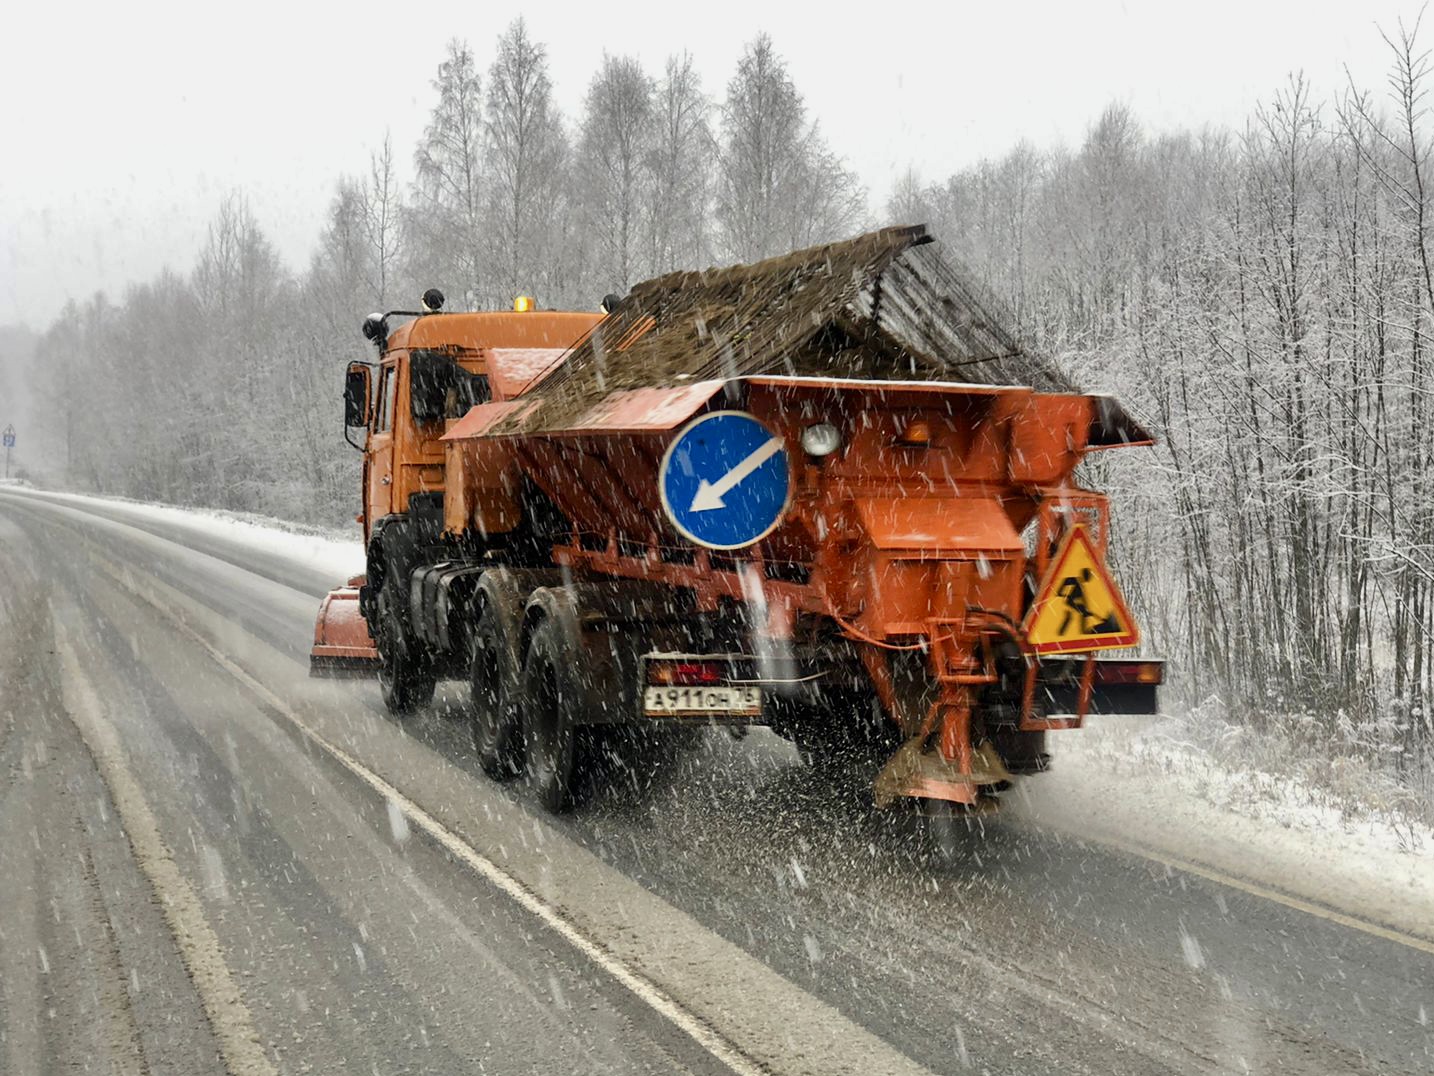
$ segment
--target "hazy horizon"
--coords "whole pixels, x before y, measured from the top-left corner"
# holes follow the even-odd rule
[[[868,9],[829,7],[818,22],[795,10],[751,3],[730,4],[722,21],[698,24],[651,3],[630,5],[618,19],[586,5],[510,9],[482,24],[456,4],[429,6],[427,19],[385,22],[376,4],[335,14],[261,4],[230,20],[178,5],[147,5],[150,28],[140,31],[136,12],[78,4],[61,36],[37,10],[21,10],[16,48],[0,73],[6,99],[42,103],[9,116],[11,146],[28,147],[23,166],[0,175],[0,322],[43,330],[67,300],[105,291],[113,298],[166,267],[188,273],[223,197],[240,190],[291,271],[305,269],[339,175],[363,171],[370,153],[390,132],[405,183],[411,179],[411,157],[435,97],[430,84],[450,37],[469,40],[485,78],[497,35],[520,13],[548,50],[556,100],[571,125],[604,51],[637,55],[654,75],[671,52],[691,51],[709,97],[720,102],[743,44],[767,31],[832,147],[863,180],[872,214],[880,214],[894,181],[910,167],[930,182],[1021,142],[1077,146],[1106,104],[1126,104],[1148,132],[1237,126],[1296,71],[1304,71],[1319,99],[1334,99],[1350,77],[1362,88],[1382,93],[1389,55],[1379,35],[1418,17],[1418,4],[1221,3],[1171,14],[1110,3],[1003,11],[914,6],[903,20],[872,21]]]

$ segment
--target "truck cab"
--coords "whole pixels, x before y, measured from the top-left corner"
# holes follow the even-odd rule
[[[542,382],[561,365],[564,356],[602,320],[603,313],[540,311],[524,296],[508,312],[441,313],[442,295],[432,290],[424,296],[425,311],[372,314],[363,323],[363,334],[378,348],[377,362],[350,362],[344,388],[346,440],[363,452],[362,514],[368,571],[326,596],[316,628],[310,671],[317,676],[366,676],[377,670],[389,705],[412,705],[432,686],[426,676],[402,676],[404,660],[411,647],[409,610],[401,595],[407,572],[433,548],[443,529],[446,469],[444,433],[476,403],[514,400]],[[390,319],[409,319],[391,328]],[[396,658],[399,668],[384,668]]]
[[[365,324],[380,352],[377,365],[357,361],[349,366],[346,421],[351,431],[364,429],[363,521],[366,545],[381,522],[410,514],[415,505],[441,507],[444,485],[443,433],[474,404],[515,399],[543,381],[560,363],[563,355],[602,319],[602,313],[537,311],[521,299],[513,312],[426,313],[389,330],[386,319],[396,315],[372,316]]]

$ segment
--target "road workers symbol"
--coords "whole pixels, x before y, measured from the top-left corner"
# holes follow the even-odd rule
[[[1037,653],[1081,652],[1135,646],[1139,639],[1138,629],[1115,582],[1082,525],[1075,525],[1067,533],[1049,567],[1025,620],[1028,641]]]

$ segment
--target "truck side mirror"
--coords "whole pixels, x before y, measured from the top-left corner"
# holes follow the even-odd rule
[[[368,427],[371,418],[370,369],[366,364],[355,362],[350,364],[346,372],[344,390],[345,428]]]

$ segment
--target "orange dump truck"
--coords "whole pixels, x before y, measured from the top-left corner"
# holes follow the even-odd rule
[[[364,323],[380,362],[349,366],[345,422],[363,431],[367,575],[330,595],[320,613],[311,668],[316,675],[377,671],[386,705],[399,714],[428,703],[440,678],[468,680],[476,751],[493,777],[523,776],[549,808],[568,805],[586,754],[613,727],[659,728],[696,723],[768,726],[811,751],[860,750],[869,758],[876,801],[985,807],[1016,777],[1047,768],[1046,731],[1077,727],[1089,711],[1153,713],[1161,663],[1096,655],[1136,645],[1139,631],[1103,559],[1111,524],[1104,495],[1079,487],[1074,472],[1088,453],[1152,440],[1113,398],[1080,393],[1050,362],[1022,347],[963,275],[941,258],[923,228],[903,226],[747,266],[662,276],[605,302],[605,314],[541,312],[440,313],[441,296],[429,292],[424,312],[391,330],[392,313]]]

